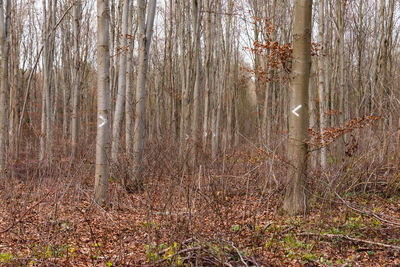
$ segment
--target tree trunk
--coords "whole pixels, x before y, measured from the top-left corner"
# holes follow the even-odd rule
[[[336,2],[337,14],[337,19],[338,35],[337,39],[338,45],[339,69],[339,101],[339,123],[342,128],[347,120],[347,110],[346,103],[347,105],[346,96],[346,90],[344,66],[344,4],[341,0]],[[339,138],[338,149],[338,157],[341,158],[344,156],[344,152],[346,140],[346,136],[344,135]]]
[[[146,8],[144,0],[138,0],[138,13],[139,39],[139,51],[138,74],[137,78],[136,101],[135,123],[134,140],[134,179],[135,177],[134,186],[139,189],[142,188],[143,181],[142,180],[142,162],[144,145],[145,133],[146,103],[146,88],[147,72],[150,46],[152,37],[156,6],[156,0],[150,0],[147,7],[147,15],[145,18],[145,12]]]
[[[114,116],[112,134],[112,149],[111,154],[112,162],[116,163],[118,158],[119,143],[124,107],[126,91],[126,62],[127,54],[126,47],[127,43],[128,25],[129,0],[124,0],[122,20],[122,31],[121,33],[122,37],[120,45],[122,47],[120,57],[119,55],[118,88],[117,98],[116,102]]]
[[[127,60],[126,81],[126,87],[125,118],[125,135],[126,139],[125,143],[126,147],[126,153],[130,156],[132,152],[132,129],[133,99],[132,101],[133,95],[133,57],[133,53],[135,45],[135,38],[137,30],[137,24],[135,20],[135,27],[132,32],[133,26],[133,19],[129,19],[130,24],[129,29],[129,34],[131,34],[129,44],[129,48]],[[130,13],[133,13],[133,9],[131,5]]]
[[[95,202],[101,205],[108,205],[108,195],[109,163],[110,137],[110,98],[110,73],[109,36],[109,9],[108,0],[97,0],[97,21],[98,25],[97,42],[97,63],[98,67],[97,88],[97,125],[96,148],[95,188],[94,197]]]
[[[289,98],[289,128],[288,151],[288,157],[290,164],[287,175],[288,182],[286,192],[283,208],[291,215],[300,214],[306,210],[306,201],[305,182],[307,167],[307,145],[305,141],[308,136],[308,92],[311,58],[311,36],[312,0],[295,0],[294,4],[295,16],[294,14],[293,53],[292,78],[290,87]]]
[[[191,133],[192,145],[190,153],[192,159],[190,160],[192,169],[194,169],[196,165],[197,156],[197,152],[199,144],[199,134],[200,112],[200,100],[201,82],[200,78],[201,72],[201,48],[200,39],[201,35],[200,28],[200,18],[201,0],[193,0],[192,4],[193,12],[193,17],[194,39],[195,45],[194,49],[195,61],[195,76],[196,74],[193,96],[193,114],[191,124]]]
[[[71,158],[73,162],[77,159],[78,144],[79,128],[79,123],[80,89],[80,43],[80,27],[81,5],[81,0],[75,0],[73,12],[73,18],[74,40],[74,68],[73,91],[73,105],[72,110],[71,133],[71,143],[72,145]]]
[[[42,96],[41,119],[41,126],[40,145],[40,149],[39,160],[42,161],[44,160],[46,153],[46,136],[49,134],[46,131],[46,115],[48,116],[50,114],[46,114],[46,103],[47,96],[48,90],[47,91],[48,85],[49,74],[48,59],[48,36],[47,32],[48,26],[46,4],[47,6],[46,0],[42,0],[43,10],[43,54],[42,58],[43,72],[43,79]]]
[[[206,18],[206,32],[205,51],[205,84],[204,97],[203,132],[202,137],[203,135],[203,152],[206,152],[207,148],[207,144],[209,129],[209,104],[210,94],[211,88],[210,90],[211,84],[210,78],[211,72],[210,68],[211,66],[211,48],[212,50],[211,44],[212,40],[211,35],[211,6],[213,1],[207,0],[206,5],[207,9]]]
[[[0,40],[1,58],[0,73],[1,77],[0,92],[0,178],[5,178],[6,172],[7,155],[8,127],[8,109],[7,111],[8,103],[8,93],[9,89],[8,82],[8,74],[9,52],[9,38],[10,26],[11,4],[11,0],[7,0],[5,4],[3,0],[0,0]],[[5,17],[4,14],[4,9],[5,11]]]
[[[324,14],[325,6],[324,8],[325,0],[319,0],[319,15],[318,42],[322,45],[321,54],[318,59],[318,94],[319,98],[320,132],[321,136],[323,136],[326,125],[326,118],[325,111],[326,113],[325,88],[325,59],[327,55],[323,55],[326,53],[326,47],[324,47],[325,42],[324,37],[324,29],[325,31],[324,22]],[[320,154],[320,159],[321,167],[323,170],[327,168],[327,163],[326,148],[324,144],[324,140],[322,138],[322,146]]]

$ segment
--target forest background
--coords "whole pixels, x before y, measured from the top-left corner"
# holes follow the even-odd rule
[[[278,264],[294,264],[348,265],[353,263],[394,262],[398,259],[400,238],[398,227],[400,161],[399,100],[399,3],[394,0],[321,1],[235,0],[218,1],[206,0],[136,0],[86,0],[6,0],[0,2],[0,46],[1,50],[0,87],[0,237],[0,263],[14,265],[66,264],[73,265],[219,265],[236,266]],[[292,106],[291,82],[296,73],[294,66],[295,7],[312,3],[310,38],[311,66],[307,89],[302,95],[307,100],[300,106]],[[304,146],[307,166],[306,171],[299,171],[290,152],[290,118],[299,117],[307,116],[306,139],[301,141]],[[287,186],[293,179],[293,173],[302,174],[297,188],[301,198],[297,203],[289,201]]]

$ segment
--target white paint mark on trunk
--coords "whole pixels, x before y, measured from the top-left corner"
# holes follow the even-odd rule
[[[99,115],[100,120],[102,120],[98,127],[99,128],[103,127],[107,122],[107,119],[105,118],[101,115]]]
[[[292,112],[295,116],[299,117],[299,114],[297,112],[300,108],[301,110],[302,105],[299,105],[293,109]]]

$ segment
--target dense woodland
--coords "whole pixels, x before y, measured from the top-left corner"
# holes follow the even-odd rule
[[[0,266],[361,266],[373,264],[400,264],[400,67],[400,3],[394,0],[79,0],[0,0]]]

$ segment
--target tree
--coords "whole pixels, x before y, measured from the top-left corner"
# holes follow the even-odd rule
[[[1,80],[0,89],[0,174],[2,179],[5,175],[6,164],[7,154],[8,126],[8,109],[7,111],[8,102],[7,100],[9,88],[8,83],[9,47],[10,20],[11,12],[11,0],[7,0],[5,4],[3,0],[0,0],[0,42],[1,58],[0,69]],[[5,17],[4,14],[4,9],[5,11]]]
[[[75,161],[77,156],[79,124],[79,116],[80,94],[80,50],[80,27],[81,5],[81,0],[75,0],[73,11],[73,19],[74,41],[74,55],[73,88],[73,104],[72,111],[71,134],[71,142],[72,150],[71,155],[72,161]]]
[[[201,100],[200,96],[201,90],[201,82],[200,78],[201,72],[201,52],[200,54],[201,46],[200,39],[201,35],[200,28],[200,21],[201,17],[200,15],[200,11],[202,4],[202,0],[192,0],[193,18],[194,37],[195,75],[195,80],[193,96],[193,115],[191,123],[191,137],[192,141],[191,154],[190,164],[192,168],[196,168],[195,167],[197,156],[197,149],[199,141],[199,135],[200,109],[200,104]]]
[[[51,157],[50,153],[51,151],[51,121],[50,110],[51,110],[50,95],[50,48],[48,32],[51,19],[47,17],[47,5],[46,0],[43,0],[42,4],[43,6],[43,55],[42,59],[43,65],[43,79],[42,100],[41,123],[40,152],[39,157],[40,161],[44,160],[46,153],[49,160]],[[50,1],[48,6],[50,15],[52,2]]]
[[[135,186],[140,189],[142,186],[142,162],[144,145],[145,133],[146,105],[146,89],[147,73],[151,40],[153,32],[153,28],[157,0],[150,0],[147,7],[144,0],[138,0],[138,14],[139,40],[139,56],[136,95],[135,128],[134,137],[134,172]],[[147,10],[147,14],[145,17],[145,12]]]
[[[94,200],[100,205],[108,205],[108,194],[109,164],[110,136],[110,127],[109,123],[110,119],[110,82],[109,67],[110,63],[109,46],[109,5],[108,0],[97,0],[97,21],[98,25],[97,40],[97,62],[98,66],[97,81],[97,124],[96,147],[95,187]]]
[[[289,128],[288,151],[288,157],[290,164],[287,175],[288,179],[283,209],[292,215],[299,214],[305,211],[306,207],[305,182],[307,166],[307,147],[306,140],[308,136],[308,91],[311,61],[311,34],[312,0],[295,0],[294,7],[295,12],[294,16],[292,72],[291,83],[289,91]]]
[[[128,22],[128,31],[131,36],[130,41],[128,47],[127,66],[126,71],[126,90],[125,94],[126,98],[125,103],[125,140],[126,154],[130,156],[132,152],[132,120],[133,114],[132,107],[133,107],[132,103],[134,83],[133,80],[133,54],[135,42],[135,38],[138,27],[136,21],[134,28],[133,25],[134,15],[131,20],[131,17]],[[133,14],[133,9],[131,4],[129,14]]]
[[[128,24],[129,0],[124,0],[122,20],[122,40],[120,45],[122,46],[119,62],[118,82],[118,86],[117,101],[115,107],[114,118],[112,132],[112,149],[111,154],[113,163],[117,161],[121,126],[123,115],[126,91],[126,71],[127,65],[126,61],[127,57],[126,48],[127,44]]]
[[[323,137],[324,129],[326,126],[326,118],[325,113],[326,109],[325,92],[325,56],[322,54],[326,51],[322,48],[322,53],[318,59],[318,92],[319,100],[320,122],[320,133]],[[325,24],[324,26],[324,18],[325,0],[319,0],[319,13],[318,17],[319,19],[318,36],[318,41],[322,46],[325,42],[324,37]],[[322,146],[320,156],[321,168],[326,170],[327,164],[326,146]]]

